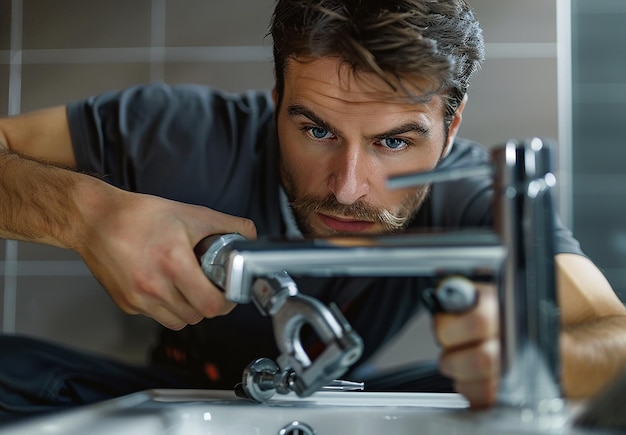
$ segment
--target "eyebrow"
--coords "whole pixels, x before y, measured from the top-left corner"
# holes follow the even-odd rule
[[[428,137],[430,133],[430,129],[419,122],[408,122],[385,132],[366,138],[369,139],[380,139],[392,137],[413,132],[422,137]],[[329,124],[311,110],[299,104],[294,104],[287,107],[287,112],[290,117],[304,116],[305,117],[322,128],[336,135],[340,135],[339,130]]]
[[[333,127],[317,115],[312,111],[305,107],[301,105],[295,104],[297,105],[291,105],[287,108],[287,112],[290,117],[304,116],[314,123],[328,131],[334,134],[338,133],[337,129]]]

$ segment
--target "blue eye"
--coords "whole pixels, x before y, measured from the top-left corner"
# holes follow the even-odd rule
[[[317,140],[329,139],[334,135],[326,129],[325,129],[321,127],[308,127],[307,130],[308,134],[313,138]]]
[[[400,149],[404,148],[408,146],[408,143],[404,140],[397,138],[389,137],[391,138],[385,138],[380,141],[381,145],[387,148],[392,149]]]

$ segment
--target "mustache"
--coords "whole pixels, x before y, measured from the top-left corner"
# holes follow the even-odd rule
[[[317,213],[332,214],[347,216],[360,220],[377,223],[383,226],[384,230],[392,232],[403,229],[408,223],[411,216],[409,210],[404,209],[394,213],[384,208],[380,208],[366,204],[361,200],[349,205],[338,202],[334,195],[330,194],[324,198],[319,198],[312,196],[306,196],[290,202],[290,205],[294,212],[302,215],[306,215],[313,212]]]

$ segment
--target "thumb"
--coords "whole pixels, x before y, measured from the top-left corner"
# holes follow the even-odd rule
[[[203,213],[196,222],[196,233],[194,238],[196,243],[200,240],[208,236],[213,235],[232,233],[238,233],[248,239],[253,240],[257,238],[257,234],[256,227],[253,221],[249,219],[231,215],[205,208],[202,209]]]

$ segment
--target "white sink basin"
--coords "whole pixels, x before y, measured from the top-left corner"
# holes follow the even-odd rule
[[[0,431],[12,435],[38,434],[140,435],[144,434],[193,435],[237,434],[256,435],[362,434],[366,435],[415,434],[533,434],[546,433],[585,434],[589,432],[571,428],[568,409],[549,417],[538,418],[528,411],[500,408],[483,411],[467,410],[467,403],[460,395],[452,394],[345,392],[320,392],[304,400],[292,395],[283,396],[277,395],[268,404],[257,404],[239,399],[231,391],[197,390],[151,390],[67,412],[31,420]]]

